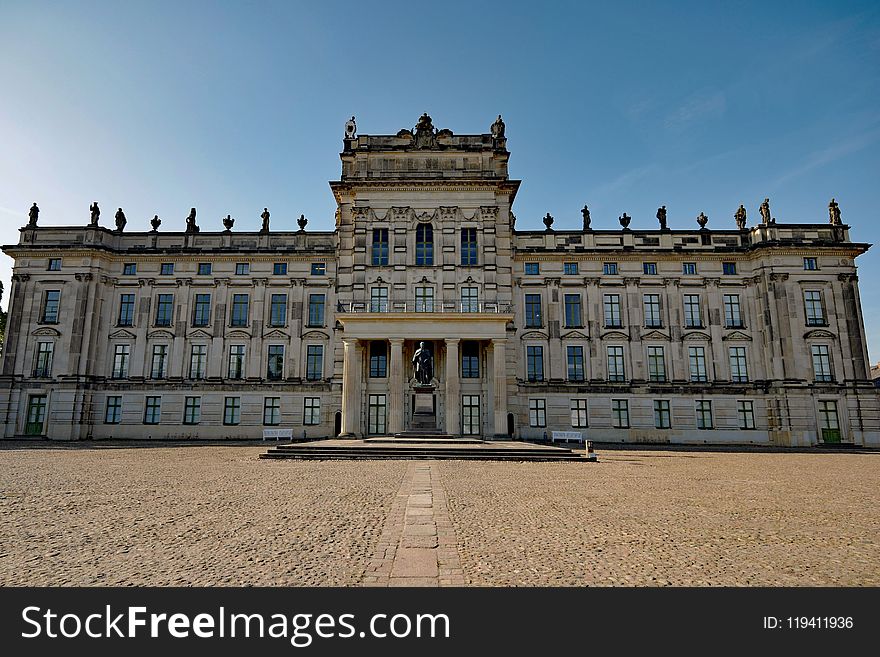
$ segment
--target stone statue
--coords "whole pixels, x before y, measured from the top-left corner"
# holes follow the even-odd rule
[[[355,118],[353,115],[350,120],[345,123],[345,139],[354,139],[356,135],[356,125]]]
[[[429,385],[433,377],[433,357],[431,353],[427,348],[425,342],[420,342],[420,346],[415,352],[412,361],[414,369],[414,377],[421,385]]]
[[[225,232],[230,232],[234,224],[235,219],[230,217],[232,216],[228,214],[227,217],[222,220],[225,230]]]
[[[269,224],[270,214],[268,208],[264,208],[264,212],[261,214],[262,222],[261,232],[265,233],[269,233]]]
[[[414,129],[414,146],[417,148],[432,148],[436,147],[436,138],[435,129],[433,125],[431,117],[427,113],[423,113]]]
[[[658,208],[656,216],[659,222],[660,230],[667,230],[667,213],[666,206],[664,205]]]
[[[161,223],[161,221],[157,214],[153,216],[155,217],[151,220],[152,232],[157,232],[159,227]]]
[[[305,231],[306,226],[308,222],[307,218],[304,217],[304,214],[301,214],[300,218],[297,221],[300,231]]]
[[[115,215],[116,230],[121,233],[124,229],[127,222],[126,218],[123,211],[121,207],[120,207]]]
[[[697,218],[697,222],[699,225],[701,230],[705,230],[708,222],[708,218],[702,211]]]
[[[29,222],[26,227],[32,228],[36,228],[38,219],[39,211],[40,211],[36,202],[34,202],[29,211]]]
[[[841,215],[838,203],[832,198],[829,204],[829,208],[830,222],[833,225],[842,225]]]
[[[739,230],[745,230],[747,226],[747,214],[746,210],[742,204],[741,204],[735,213],[734,217]]]
[[[552,230],[552,225],[554,222],[554,218],[551,216],[549,212],[548,212],[543,219],[543,223],[545,224],[547,232]]]
[[[619,216],[619,221],[621,225],[624,230],[628,230],[629,225],[631,221],[631,217],[629,217],[625,212],[620,218]]]
[[[196,223],[196,208],[191,208],[190,214],[186,219],[186,226],[185,233],[199,233],[199,228]]]
[[[581,211],[583,218],[583,231],[588,231],[592,229],[590,227],[591,223],[591,219],[590,212],[587,205],[585,204]]]
[[[765,198],[759,209],[762,219],[761,224],[768,225],[776,222],[771,218],[769,203],[769,198]]]
[[[505,124],[502,119],[502,116],[499,114],[497,118],[490,128],[493,138],[499,140],[505,138]]]
[[[90,226],[97,226],[99,221],[100,213],[100,209],[96,200],[90,207]]]

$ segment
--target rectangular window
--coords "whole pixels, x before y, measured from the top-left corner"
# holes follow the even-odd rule
[[[622,346],[607,346],[608,380],[614,382],[622,382],[626,380],[625,373],[624,350]]]
[[[232,379],[243,379],[244,373],[245,345],[230,345],[228,368],[227,373],[227,378]]]
[[[308,318],[309,320],[308,327],[324,327],[325,305],[325,294],[309,294],[309,311]]]
[[[150,377],[153,379],[164,379],[167,375],[167,367],[168,345],[154,345],[152,354],[151,369]]]
[[[841,442],[841,434],[838,415],[837,404],[835,401],[830,401],[824,400],[819,402],[820,426],[822,441],[828,443],[837,443]]]
[[[199,263],[197,269],[197,275],[211,275],[212,271],[212,263]]]
[[[702,328],[700,296],[696,295],[687,294],[683,296],[684,304],[685,326],[689,328]]]
[[[373,434],[382,434],[386,433],[386,395],[382,394],[371,394],[368,398],[368,433]]]
[[[833,381],[833,376],[831,366],[830,350],[828,345],[811,345],[811,351],[815,380],[818,382],[829,382]]]
[[[50,258],[48,261],[48,271],[60,271],[61,269],[62,260],[59,258]]]
[[[237,263],[235,267],[235,275],[248,275],[250,272],[249,263]]]
[[[462,395],[462,435],[480,435],[481,430],[480,395]]]
[[[803,259],[804,265],[804,270],[818,270],[818,265],[817,258],[813,257],[806,257]]]
[[[695,401],[696,425],[698,429],[713,429],[712,405],[711,401],[703,400]]]
[[[211,294],[196,294],[193,315],[193,327],[206,327],[209,325],[211,316]]]
[[[527,356],[527,381],[532,382],[543,381],[544,377],[543,358],[543,347],[539,345],[526,346]]]
[[[577,262],[564,262],[564,274],[569,275],[577,275],[579,271]]]
[[[585,380],[584,360],[583,346],[567,346],[567,362],[568,380],[578,382]]]
[[[196,425],[200,423],[201,398],[187,396],[185,399],[183,424],[188,425]]]
[[[267,380],[277,381],[283,379],[284,361],[284,345],[268,345]]]
[[[525,294],[525,326],[529,328],[542,327],[542,300],[540,294]]]
[[[60,299],[60,290],[46,290],[44,294],[43,305],[41,316],[42,323],[50,324],[54,324],[58,323]]]
[[[737,410],[739,429],[755,429],[755,417],[754,413],[753,402],[748,400],[741,400],[737,402]]]
[[[315,262],[311,264],[311,275],[316,276],[322,276],[326,274],[326,263],[322,262]],[[387,263],[387,253],[386,255],[386,265]],[[387,238],[386,243],[387,245]]]
[[[666,400],[655,400],[653,405],[654,409],[655,428],[660,429],[669,429],[671,426],[670,401]]]
[[[611,401],[612,409],[612,426],[615,428],[629,428],[629,423],[628,400],[622,400],[616,399]]]
[[[606,328],[622,328],[621,315],[620,294],[604,294],[604,319]]]
[[[566,294],[564,297],[565,319],[565,326],[569,328],[579,328],[583,327],[581,296],[580,294]]]
[[[617,263],[603,263],[603,275],[618,275],[618,267]]]
[[[309,426],[320,425],[320,397],[305,397],[304,401],[303,424]]]
[[[126,345],[116,345],[114,352],[114,360],[112,374],[112,378],[116,379],[128,377],[128,373],[130,354],[130,345],[124,344]]]
[[[144,424],[159,424],[161,417],[161,397],[157,396],[147,396],[145,401]]]
[[[172,325],[173,313],[173,294],[159,294],[157,297],[157,301],[155,322],[155,326],[160,327],[169,327]]]
[[[649,346],[647,349],[648,363],[648,371],[649,381],[654,382],[665,382],[667,378],[666,373],[664,348],[661,346]]]
[[[539,428],[546,427],[546,400],[542,399],[529,399],[529,421],[530,427],[537,427]]]
[[[571,422],[571,426],[575,428],[584,428],[588,427],[588,407],[586,399],[572,399],[570,404]]]
[[[263,424],[267,426],[272,426],[279,425],[281,421],[281,399],[278,397],[264,397],[263,420]]]
[[[476,228],[461,228],[461,264],[468,266],[477,265],[477,232]]]
[[[42,341],[37,343],[37,349],[34,373],[34,377],[39,378],[47,378],[51,376],[51,372],[54,347],[54,342]]]
[[[125,263],[123,266],[123,275],[136,275],[137,271],[137,267],[136,263]]]
[[[539,263],[535,262],[526,262],[525,265],[525,275],[540,275],[540,267]]]
[[[245,327],[248,325],[249,311],[249,294],[234,294],[231,313],[230,327]]]
[[[822,326],[826,325],[824,310],[824,306],[821,291],[815,290],[809,290],[804,292],[806,320],[807,326]]]
[[[644,262],[643,265],[643,273],[646,275],[657,275],[657,264],[652,262]]]
[[[705,353],[704,347],[688,347],[690,378],[692,382],[707,382],[707,375]]]
[[[377,266],[388,265],[389,261],[389,232],[387,228],[373,229],[371,259],[372,265]]]
[[[237,425],[240,423],[241,403],[240,397],[226,397],[224,400],[224,406],[223,425]]]
[[[431,224],[418,224],[416,231],[416,266],[429,266],[433,265],[433,228]]]
[[[317,381],[321,379],[323,375],[323,345],[307,345],[307,362],[306,379],[310,381]]]
[[[682,273],[685,275],[695,275],[697,272],[696,263],[692,262],[686,262],[682,264]]]
[[[387,377],[387,365],[388,349],[386,341],[372,341],[370,344],[370,367],[369,374],[370,378],[383,378]]]
[[[740,299],[739,294],[724,294],[723,299],[725,318],[725,328],[743,328],[744,324],[741,312]]]
[[[478,288],[474,287],[463,287],[461,290],[461,312],[466,313],[472,313],[479,312],[478,292]]]
[[[282,327],[286,325],[287,306],[288,294],[272,294],[270,298],[270,312],[269,325],[272,327]]]
[[[160,275],[174,275],[174,263],[162,263],[160,266]]]
[[[47,395],[30,395],[28,402],[28,406],[25,430],[25,434],[31,436],[40,436],[44,434],[44,426],[46,417],[47,401]]]
[[[462,378],[480,378],[479,365],[479,343],[472,341],[466,341],[462,343],[461,352],[461,373]]]
[[[434,312],[434,287],[415,287],[415,293],[416,297],[415,304],[415,312]]]
[[[372,287],[370,291],[370,312],[388,312],[388,287]]]
[[[645,294],[643,297],[643,304],[646,328],[658,328],[662,327],[660,294]]]
[[[736,262],[722,262],[723,275],[736,275],[737,273]]]
[[[122,396],[109,396],[107,398],[105,410],[105,424],[118,424],[121,422],[122,400]]]
[[[273,275],[287,275],[288,268],[288,264],[284,262],[273,263]]]
[[[731,372],[731,381],[740,383],[749,381],[747,368],[746,351],[746,347],[729,347],[729,360]]]
[[[207,345],[191,345],[191,355],[189,373],[189,379],[203,379],[205,376],[205,371],[207,356]]]
[[[120,304],[117,326],[133,326],[133,320],[135,300],[135,294],[122,294],[120,297]]]

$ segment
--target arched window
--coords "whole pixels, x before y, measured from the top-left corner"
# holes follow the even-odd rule
[[[429,266],[433,265],[433,228],[431,224],[419,224],[416,231],[416,266]]]

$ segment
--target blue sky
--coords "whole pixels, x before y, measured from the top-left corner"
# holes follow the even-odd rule
[[[671,228],[689,228],[702,210],[710,217],[709,228],[732,228],[734,209],[744,202],[752,224],[766,195],[779,222],[827,222],[827,201],[836,196],[855,240],[880,243],[880,6],[875,2],[548,2],[349,3],[345,2],[44,2],[4,0],[0,12],[0,242],[15,242],[31,202],[40,203],[42,224],[86,224],[91,200],[100,201],[106,226],[119,205],[125,209],[131,230],[146,229],[154,213],[163,218],[163,228],[181,229],[190,207],[196,206],[202,229],[221,229],[220,218],[232,214],[239,229],[256,228],[263,206],[270,207],[274,229],[292,229],[303,212],[314,229],[332,229],[334,203],[326,182],[338,177],[343,122],[354,113],[362,133],[394,133],[429,111],[436,126],[460,133],[484,132],[499,112],[507,123],[511,175],[524,181],[515,206],[519,228],[542,228],[540,218],[549,210],[560,228],[579,226],[581,205],[589,203],[596,228],[613,228],[624,210],[633,217],[633,228],[654,227],[656,207],[667,204]],[[858,260],[872,362],[880,359],[880,286],[870,285],[880,269],[880,247]],[[8,283],[11,260],[0,255],[0,278]]]

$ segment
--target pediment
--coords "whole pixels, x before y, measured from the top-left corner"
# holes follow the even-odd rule
[[[836,339],[837,337],[832,333],[826,330],[820,329],[815,329],[810,331],[809,331],[804,334],[804,339]]]
[[[704,332],[698,331],[695,331],[684,334],[682,338],[683,341],[694,341],[698,340],[707,341],[711,341],[711,336]]]
[[[630,337],[628,334],[621,331],[609,331],[602,334],[601,337],[604,340],[620,340],[629,341]]]
[[[53,328],[49,327],[42,327],[35,330],[30,334],[33,336],[45,336],[60,337],[60,332]]]
[[[171,340],[174,336],[172,332],[165,330],[156,330],[147,334],[148,339],[167,339]]]
[[[249,332],[241,330],[235,330],[227,333],[225,337],[235,339],[243,339],[247,340],[251,338],[251,334]],[[212,337],[209,334],[204,334],[208,337]]]
[[[329,336],[325,333],[320,331],[308,331],[302,335],[302,339],[316,339],[329,340]]]
[[[528,331],[521,336],[521,339],[544,340],[550,339],[549,338],[548,334],[540,331]]]
[[[641,335],[642,340],[670,340],[670,336],[660,331],[654,330],[649,330]]]
[[[114,339],[134,339],[136,338],[135,334],[131,332],[124,329],[120,329],[109,334],[109,338]]]
[[[270,331],[265,333],[264,334],[263,338],[276,339],[288,339],[289,337],[287,333],[278,329],[274,329]]]
[[[569,332],[568,332],[561,335],[562,339],[589,340],[589,336],[581,331],[574,330]]]
[[[204,338],[211,339],[213,336],[209,333],[201,329],[197,329],[190,332],[187,336],[189,338]]]
[[[723,341],[752,341],[752,337],[749,335],[741,331],[733,331],[721,337]]]

